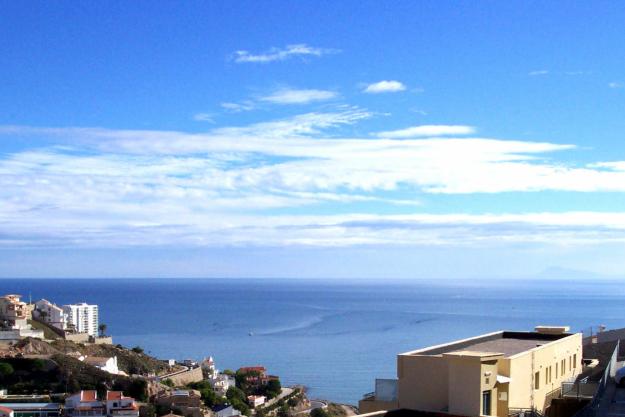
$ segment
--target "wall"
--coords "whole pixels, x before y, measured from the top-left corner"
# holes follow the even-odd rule
[[[449,357],[442,360],[449,360],[449,384],[448,395],[449,413],[458,415],[477,416],[481,415],[481,363],[479,357]]]
[[[194,368],[189,370],[166,378],[171,380],[176,386],[180,386],[185,385],[192,382],[198,382],[203,380],[203,375],[202,371],[200,367]]]
[[[88,343],[89,341],[89,334],[85,333],[77,333],[73,334],[66,334],[65,337],[66,340],[71,341],[77,343]]]
[[[399,408],[417,409],[427,411],[440,411],[447,407],[448,403],[448,362],[442,359],[440,355],[420,355],[402,354],[398,356],[398,402]],[[423,377],[427,375],[431,375],[436,377],[429,378]]]
[[[532,408],[532,389],[533,391],[533,407],[542,412],[550,405],[546,400],[547,395],[560,389],[562,382],[575,377],[581,372],[582,344],[582,334],[575,334],[566,338],[551,342],[538,349],[522,353],[509,358],[510,375],[511,380],[509,390],[509,408]],[[539,372],[539,388],[534,390],[534,372]],[[545,375],[548,371],[551,366],[551,382],[546,382]],[[561,359],[566,359],[564,375],[561,371]],[[573,368],[573,358],[576,354],[576,364]],[[556,374],[556,363],[558,368]]]

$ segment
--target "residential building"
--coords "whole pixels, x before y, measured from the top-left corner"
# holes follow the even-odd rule
[[[156,403],[169,408],[185,417],[202,417],[203,413],[201,408],[202,404],[201,395],[199,391],[195,390],[174,390],[173,392],[161,395],[156,399]]]
[[[261,395],[251,395],[247,397],[247,400],[249,404],[252,408],[254,408],[263,404],[266,402],[266,397]]]
[[[63,305],[63,310],[66,315],[66,328],[76,333],[86,333],[94,337],[98,336],[99,317],[98,316],[98,306],[84,303],[76,304]]]
[[[104,400],[99,400],[96,391],[91,390],[87,391],[82,391],[71,396],[66,399],[65,406],[66,416],[71,417],[139,417],[139,408],[134,399],[130,397],[125,397],[121,391],[107,391],[106,396]]]
[[[245,367],[239,368],[238,373],[246,374],[245,381],[250,385],[259,387],[267,384],[270,380],[274,379],[278,379],[278,376],[268,375],[265,366],[251,366],[249,367]]]
[[[65,413],[67,417],[106,417],[107,415],[105,402],[98,400],[97,391],[93,390],[83,390],[66,398],[65,405]]]
[[[61,404],[55,403],[0,403],[0,417],[61,417]]]
[[[232,405],[227,404],[224,404],[213,407],[212,411],[214,412],[216,417],[234,417],[241,416],[241,412],[233,407]]]
[[[31,318],[29,314],[30,311],[26,303],[20,301],[21,296],[14,294],[8,294],[0,297],[0,325],[6,329],[16,330],[17,329],[31,329],[27,320]]]
[[[56,305],[45,299],[41,299],[35,303],[35,309],[34,313],[37,318],[42,321],[60,330],[66,330],[66,314],[62,308]]]
[[[208,378],[208,380],[211,385],[213,389],[217,394],[221,396],[225,396],[227,391],[230,387],[236,386],[236,381],[235,377],[226,374],[220,373]]]
[[[108,417],[139,417],[139,408],[134,399],[130,397],[125,397],[121,391],[107,391],[106,396],[106,408]]]
[[[173,392],[159,396],[156,401],[159,405],[167,406],[171,408],[176,407],[200,407],[202,403],[201,398],[200,392],[195,390],[174,390]]]
[[[83,359],[84,363],[88,364],[108,373],[116,375],[121,374],[118,367],[117,356],[111,357],[98,357],[92,356],[94,357],[87,357]]]
[[[582,333],[571,334],[568,327],[537,326],[534,332],[500,331],[454,342],[399,354],[397,358],[397,380],[384,380],[376,386],[376,392],[368,395],[358,404],[361,413],[384,410],[403,409],[468,416],[488,415],[506,417],[522,410],[532,409],[544,413],[550,404],[551,399],[560,393],[562,383],[574,380],[581,370],[582,352]]]

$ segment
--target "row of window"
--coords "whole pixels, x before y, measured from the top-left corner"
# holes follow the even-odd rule
[[[564,376],[567,370],[567,361],[568,363],[568,370],[569,372],[577,367],[577,354],[573,354],[566,358],[560,360],[555,363],[555,380],[560,376]],[[552,371],[553,367],[551,365],[545,368],[545,375],[544,380],[545,384],[550,384],[552,381]],[[538,390],[540,387],[540,371],[536,371],[534,377],[534,389]]]

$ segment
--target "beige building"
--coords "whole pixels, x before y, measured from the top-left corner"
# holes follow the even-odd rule
[[[539,326],[532,332],[500,331],[450,343],[399,354],[397,358],[397,377],[395,391],[391,381],[386,380],[381,389],[376,385],[376,391],[359,402],[360,413],[399,408],[435,412],[442,412],[454,415],[471,416],[487,415],[507,417],[529,409],[545,412],[552,398],[559,395],[562,382],[571,381],[581,372],[582,333],[570,334],[567,327],[553,327]]]
[[[4,327],[10,329],[15,329],[30,328],[26,321],[32,317],[30,315],[31,311],[26,303],[20,301],[21,295],[9,294],[0,297],[0,319]]]

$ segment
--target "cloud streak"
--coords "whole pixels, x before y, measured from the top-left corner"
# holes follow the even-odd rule
[[[339,95],[334,91],[313,89],[280,89],[266,96],[261,97],[260,101],[268,102],[270,103],[287,105],[292,104],[307,104],[312,102],[325,101],[335,98]]]
[[[364,93],[372,94],[389,93],[405,91],[407,87],[402,83],[395,80],[385,80],[367,85],[363,90]]]
[[[252,53],[247,50],[238,50],[233,55],[234,62],[239,63],[268,63],[276,61],[283,61],[288,59],[297,57],[301,58],[312,57],[320,57],[329,54],[335,54],[340,52],[340,50],[334,49],[314,47],[304,44],[292,44],[282,48],[278,48],[274,47],[262,53]]]

